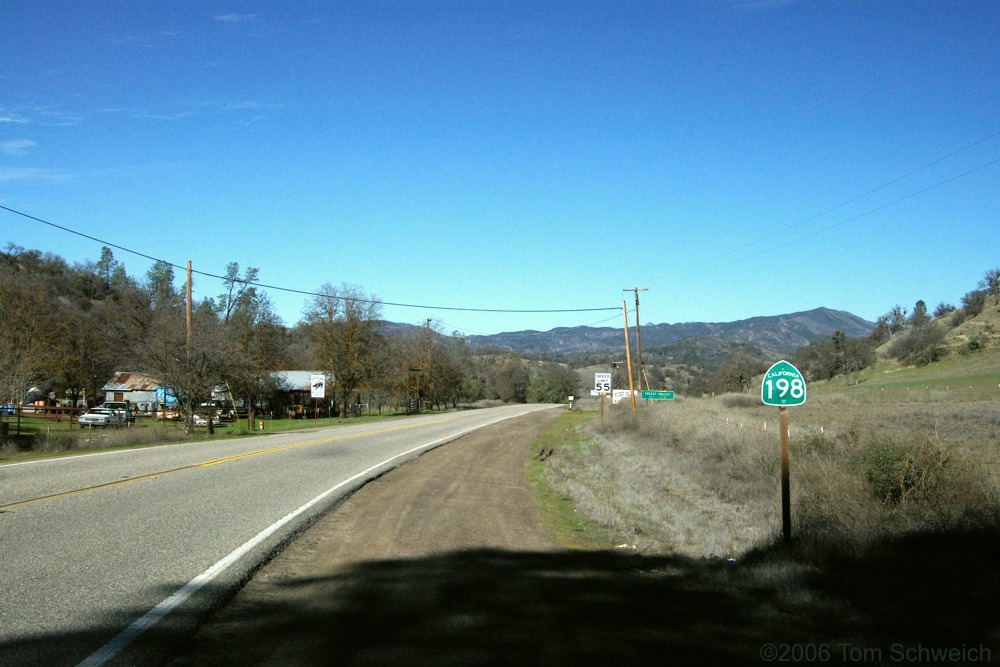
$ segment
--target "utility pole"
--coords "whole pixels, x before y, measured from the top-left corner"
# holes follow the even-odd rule
[[[189,259],[186,264],[186,285],[185,289],[186,297],[186,346],[185,353],[189,366],[190,364],[192,349],[192,264]],[[185,433],[190,434],[193,430],[193,412],[194,408],[190,401],[186,401],[188,405],[185,410],[185,424],[184,429]],[[208,419],[208,429],[211,434],[211,416]],[[185,369],[186,373],[190,369]]]
[[[623,299],[622,305],[624,328],[624,332],[626,348],[626,362],[628,371],[629,389],[631,404],[631,409],[634,414],[636,407],[631,361],[630,348],[630,343],[628,331],[627,316],[627,305]]]
[[[425,384],[425,391],[429,391],[431,387],[430,379],[432,355],[433,351],[433,338],[431,326],[432,318],[426,318],[426,358],[424,368],[426,369]]]
[[[635,296],[636,337],[637,343],[637,360],[638,380],[640,388],[642,388],[644,373],[643,374],[641,355],[640,329],[639,310],[639,291],[648,291],[648,288],[636,288],[626,288],[622,290],[626,292],[630,291],[634,292]],[[650,388],[647,381],[646,388]]]
[[[189,259],[186,264],[186,339],[188,350],[188,355],[190,355],[190,350],[192,342],[192,263]]]

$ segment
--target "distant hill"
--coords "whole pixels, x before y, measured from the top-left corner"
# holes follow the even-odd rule
[[[673,343],[689,338],[718,339],[734,343],[742,343],[786,354],[812,341],[832,335],[834,331],[841,330],[849,337],[865,336],[873,330],[875,324],[850,313],[821,307],[813,310],[784,315],[756,317],[732,322],[715,323],[646,324],[641,326],[641,339],[643,350]],[[510,349],[525,355],[550,355],[555,356],[618,351],[623,348],[623,333],[621,328],[605,327],[577,327],[573,328],[557,328],[546,332],[532,331],[509,332],[486,336],[469,336],[470,343],[476,346],[494,346]],[[634,324],[630,329],[634,334]]]

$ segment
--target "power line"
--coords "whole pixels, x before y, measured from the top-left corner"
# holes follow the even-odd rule
[[[314,297],[333,298],[339,300],[360,303],[378,304],[388,306],[430,310],[437,310],[459,312],[497,313],[520,314],[569,313],[611,311],[617,311],[618,307],[563,309],[501,309],[443,306],[394,302],[371,299],[362,299],[324,294],[311,291],[266,284],[255,281],[244,281],[237,279],[233,282],[249,284],[265,289]],[[66,232],[139,257],[164,264],[176,269],[186,271],[186,267],[131,249],[25,213],[0,204],[0,209]],[[225,281],[232,278],[192,269],[191,273]]]
[[[919,190],[877,207],[791,240],[744,257],[717,266],[693,273],[684,273],[685,277],[689,278],[704,274],[714,270],[723,268],[770,253],[774,251],[800,242],[846,224],[868,216],[908,200],[989,167],[1000,163],[1000,157],[989,162],[973,168],[967,171]]]
[[[682,273],[715,262],[720,259],[737,253],[758,244],[785,234],[789,231],[834,212],[940,163],[999,136],[999,130],[901,175],[891,179],[858,195],[772,233],[763,236],[730,250],[718,254],[679,270]],[[822,229],[795,240],[761,252],[692,274],[685,274],[689,276],[697,276],[719,268],[723,268],[761,255],[811,237],[841,225],[858,219],[929,191],[997,163],[998,159],[985,164],[874,209]]]

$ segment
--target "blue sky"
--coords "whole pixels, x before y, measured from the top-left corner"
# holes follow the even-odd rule
[[[218,275],[230,261],[259,268],[263,284],[311,293],[325,283],[356,285],[385,302],[464,309],[585,311],[558,313],[498,313],[383,306],[384,317],[469,334],[582,325],[620,325],[624,288],[640,287],[642,323],[733,320],[830,306],[873,320],[897,304],[958,302],[1000,258],[1000,2],[710,0],[649,2],[432,0],[349,2],[59,2],[4,0],[0,19],[0,205],[136,252]],[[51,251],[73,262],[96,261],[102,244],[0,209],[0,242]],[[274,306],[288,325],[299,321],[306,296],[272,289]],[[115,249],[131,276],[144,276],[150,260]],[[218,296],[220,281],[196,275],[195,296]]]

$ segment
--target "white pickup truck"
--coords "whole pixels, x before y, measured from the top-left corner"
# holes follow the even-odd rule
[[[106,401],[99,407],[112,410],[120,415],[122,423],[128,424],[133,422],[134,418],[131,409],[131,401]]]

